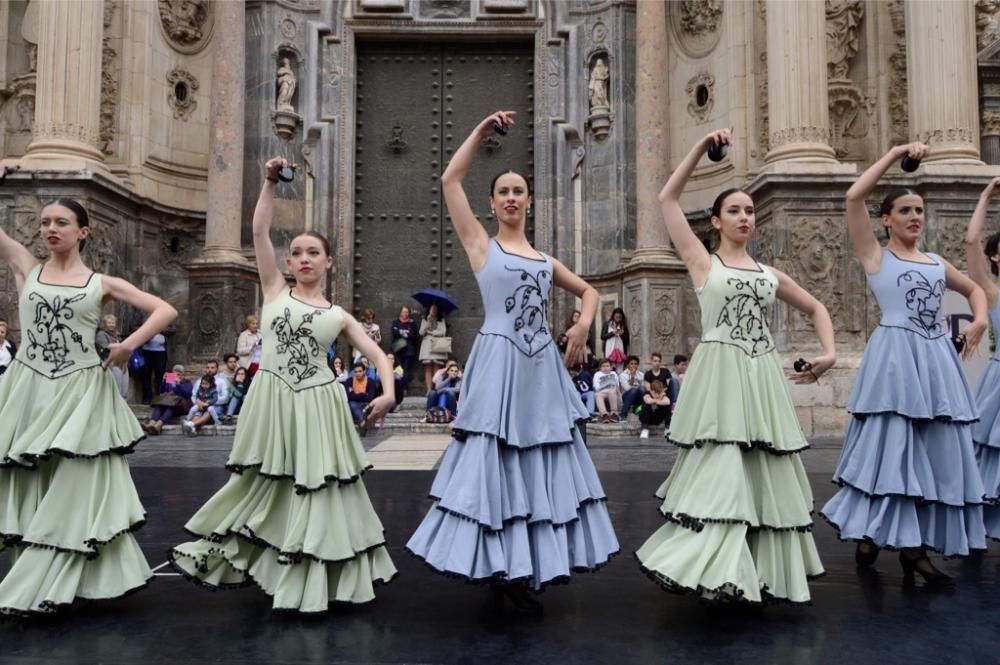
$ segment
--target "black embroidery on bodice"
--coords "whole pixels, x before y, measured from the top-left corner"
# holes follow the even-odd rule
[[[738,278],[729,278],[726,283],[736,291],[727,297],[715,326],[728,326],[730,339],[750,345],[750,355],[754,356],[771,351],[773,347],[773,342],[769,334],[767,324],[770,312],[764,300],[773,296],[774,284],[766,278],[755,278],[750,281]]]
[[[292,326],[290,309],[286,307],[282,316],[274,317],[269,328],[274,331],[279,342],[275,351],[280,355],[287,355],[287,365],[278,367],[279,371],[285,372],[297,384],[313,376],[318,372],[318,368],[309,361],[310,357],[318,357],[323,350],[313,336],[312,328],[307,325],[312,323],[315,317],[321,315],[322,311],[318,309],[303,315],[301,321],[297,327]]]
[[[28,295],[29,301],[35,301],[35,312],[31,327],[25,332],[28,342],[26,353],[29,359],[36,360],[40,352],[43,362],[54,365],[49,372],[53,375],[76,364],[73,360],[67,358],[70,350],[69,343],[77,344],[82,352],[89,352],[88,347],[84,344],[82,336],[64,322],[74,319],[75,312],[71,305],[85,298],[87,294],[83,293],[64,299],[60,296],[55,296],[51,303],[38,293],[33,292]]]
[[[941,279],[936,280],[933,284],[920,272],[916,270],[910,270],[900,275],[896,285],[904,287],[911,285],[904,295],[907,309],[914,314],[908,318],[913,324],[926,333],[937,335],[943,334],[942,325],[938,317],[943,301],[945,289],[945,281]]]
[[[520,279],[523,283],[516,287],[513,293],[504,299],[506,313],[510,314],[516,310],[516,316],[513,320],[514,336],[527,344],[529,356],[536,351],[533,345],[536,341],[542,346],[551,339],[547,323],[546,315],[548,303],[547,290],[542,288],[541,282],[551,278],[550,270],[544,269],[534,273],[522,268],[515,268],[505,265],[506,270],[520,274]]]

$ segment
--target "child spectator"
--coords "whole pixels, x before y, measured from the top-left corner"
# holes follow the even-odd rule
[[[603,423],[618,422],[618,413],[621,408],[621,387],[619,377],[613,370],[610,360],[605,358],[600,361],[600,370],[594,374],[593,383],[597,408]]]
[[[643,376],[639,369],[639,356],[629,355],[627,361],[625,369],[621,372],[619,377],[622,390],[622,406],[620,417],[623,421],[634,408],[642,403],[642,397],[644,393]]]
[[[570,370],[571,376],[583,402],[589,413],[593,416],[595,412],[595,396],[593,388],[593,378],[590,372],[580,363],[574,365]]]
[[[183,431],[190,436],[196,436],[199,427],[205,424],[210,420],[216,423],[218,422],[218,412],[215,406],[218,401],[218,392],[216,388],[216,377],[207,372],[201,379],[194,398],[194,403],[188,413],[187,418],[182,424]]]
[[[231,386],[230,398],[223,421],[226,424],[231,424],[234,416],[238,415],[240,411],[250,384],[250,380],[246,368],[237,367]]]
[[[643,406],[639,415],[642,428],[639,438],[644,439],[649,437],[649,427],[656,425],[664,425],[664,436],[667,436],[670,421],[671,409],[671,401],[665,391],[665,387],[662,381],[655,379],[650,383],[650,391],[643,396]]]

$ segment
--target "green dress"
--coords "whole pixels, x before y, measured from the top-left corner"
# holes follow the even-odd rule
[[[227,468],[232,474],[228,482],[187,522],[185,529],[200,539],[173,547],[169,555],[175,567],[189,579],[209,588],[232,588],[255,584],[272,597],[275,610],[322,612],[333,602],[363,603],[374,599],[373,585],[390,581],[397,573],[385,547],[384,532],[360,476],[370,467],[352,421],[344,387],[336,381],[326,362],[326,350],[343,328],[343,312],[340,307],[320,308],[297,300],[289,290],[262,308],[263,350],[261,364],[244,402]]]
[[[124,457],[143,436],[140,426],[119,393],[111,373],[103,370],[94,342],[102,307],[102,277],[94,273],[84,287],[56,286],[39,281],[42,265],[30,271],[19,299],[19,314],[23,329],[21,349],[0,382],[0,547],[13,553],[13,565],[0,585],[0,614],[23,616],[52,612],[78,598],[103,599],[118,597],[145,586],[152,574],[132,532],[144,523],[145,515]]]
[[[709,600],[761,602],[764,598],[806,603],[810,598],[807,579],[823,572],[811,533],[812,492],[798,454],[808,446],[800,429],[768,324],[779,281],[765,266],[758,271],[729,268],[714,254],[706,285],[698,292],[702,315],[702,339],[691,359],[672,422],[669,438],[681,449],[671,473],[655,494],[662,500],[660,511],[668,521],[635,553],[646,575],[668,590],[697,594]]]

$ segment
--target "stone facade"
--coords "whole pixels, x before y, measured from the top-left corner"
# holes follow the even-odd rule
[[[280,154],[302,165],[294,182],[280,187],[274,227],[279,258],[296,232],[313,228],[329,235],[336,255],[330,295],[348,307],[354,303],[360,246],[354,233],[359,45],[382,41],[434,44],[519,42],[533,45],[534,63],[531,95],[536,245],[595,283],[605,312],[621,304],[628,313],[637,352],[691,353],[701,332],[696,299],[660,221],[656,192],[692,143],[716,127],[731,127],[737,142],[724,161],[699,165],[682,202],[697,232],[711,244],[706,208],[722,188],[742,185],[753,194],[758,210],[757,257],[787,271],[827,304],[834,318],[841,361],[824,386],[793,390],[807,433],[836,431],[846,419],[843,409],[862,348],[879,314],[847,242],[842,195],[861,171],[893,144],[920,139],[932,145],[931,155],[915,175],[892,169],[882,185],[915,185],[924,193],[928,209],[927,248],[963,265],[961,234],[981,188],[1000,161],[1000,3],[995,0],[783,2],[779,0],[672,2],[624,0],[246,0],[242,23],[220,17],[220,3],[209,0],[11,0],[0,5],[0,139],[5,157],[24,158],[25,168],[2,189],[4,228],[31,243],[40,202],[61,194],[80,196],[94,212],[96,231],[87,259],[168,298],[182,313],[175,347],[197,357],[220,352],[258,298],[253,282],[250,222],[266,158]],[[779,349],[790,360],[818,347],[807,320],[778,306],[774,326]],[[0,267],[0,317],[17,318],[10,274]],[[576,304],[562,295],[552,304],[557,330]],[[235,108],[213,112],[235,84],[244,92]],[[240,64],[227,41],[241,35],[246,48]],[[460,136],[476,118],[454,118]],[[82,102],[67,109],[58,101],[71,97]],[[83,57],[66,58],[70,43]]]

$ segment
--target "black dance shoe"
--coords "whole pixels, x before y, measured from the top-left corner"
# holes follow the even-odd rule
[[[544,605],[531,596],[527,588],[516,584],[492,584],[495,608],[501,608],[504,596],[509,600],[514,610],[519,614],[536,617],[542,616],[544,612]]]
[[[859,542],[856,548],[855,555],[855,562],[858,567],[871,567],[875,562],[879,553],[879,548],[868,542]]]
[[[953,589],[956,583],[952,577],[940,571],[934,567],[924,551],[915,558],[907,556],[906,552],[900,552],[900,563],[903,570],[905,587],[915,585],[915,574],[919,574],[924,580],[926,587],[938,589]]]

